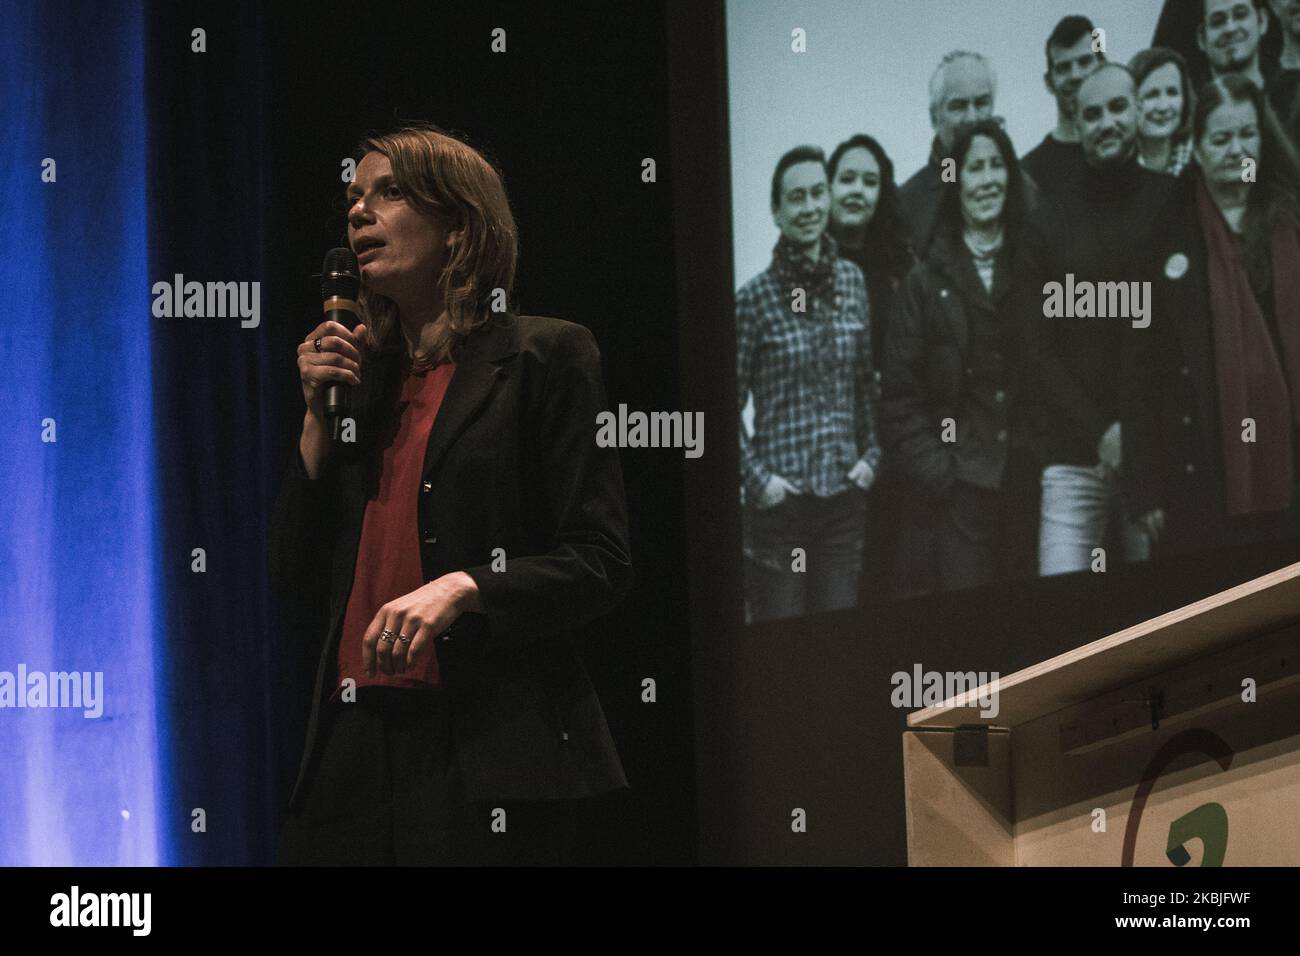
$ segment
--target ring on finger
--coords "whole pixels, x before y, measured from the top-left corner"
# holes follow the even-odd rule
[[[321,337],[317,337],[314,341],[315,351],[318,352],[322,352],[321,342],[322,342]]]
[[[385,643],[391,643],[395,637],[395,632],[390,629],[384,629],[379,637],[379,641]]]

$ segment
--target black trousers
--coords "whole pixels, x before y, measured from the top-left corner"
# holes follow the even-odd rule
[[[444,695],[396,688],[360,688],[356,703],[331,703],[321,731],[326,737],[300,803],[289,815],[280,835],[277,862],[281,865],[376,865],[555,866],[572,864],[586,800],[466,802],[463,782],[450,745],[450,726]]]
[[[909,502],[898,553],[895,596],[901,597],[974,588],[998,581],[1027,580],[1037,576],[1040,469],[1032,460],[1015,455],[1008,460],[1000,490],[995,491],[981,488],[957,480],[946,499],[913,497]]]

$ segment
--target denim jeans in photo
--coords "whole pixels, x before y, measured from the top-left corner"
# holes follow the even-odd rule
[[[778,504],[768,509],[745,508],[742,518],[745,524],[745,584],[748,622],[789,617],[819,611],[853,607],[857,605],[866,523],[867,493],[854,486],[843,492],[824,498],[809,494],[789,494]],[[792,548],[803,548],[806,558],[804,571],[792,571]]]
[[[1122,497],[1114,474],[1097,466],[1051,465],[1042,470],[1041,521],[1039,535],[1039,573],[1043,576],[1090,570],[1093,559],[1094,548],[1118,547],[1125,561],[1147,560],[1150,556],[1150,541],[1144,530],[1125,516]]]

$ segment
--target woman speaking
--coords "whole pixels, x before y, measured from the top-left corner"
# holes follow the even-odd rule
[[[575,628],[615,607],[632,582],[626,506],[617,450],[595,442],[596,415],[607,408],[597,345],[587,328],[563,320],[517,314],[507,308],[516,267],[517,232],[500,174],[477,150],[429,125],[416,125],[363,141],[347,196],[347,236],[362,270],[356,328],[323,321],[298,345],[297,360],[306,406],[303,427],[274,508],[269,572],[277,594],[328,611],[301,765],[280,842],[279,861],[288,864],[559,864],[570,862],[584,798],[628,786],[599,702],[578,653]],[[325,424],[325,391],[332,382],[351,386],[350,411],[337,440]]]

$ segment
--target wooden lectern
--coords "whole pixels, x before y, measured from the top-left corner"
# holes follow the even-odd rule
[[[1002,678],[970,695],[910,714],[903,742],[908,852],[910,865],[1083,866],[1300,865],[1300,564],[1295,564]],[[997,716],[983,717],[976,696],[996,691]]]

